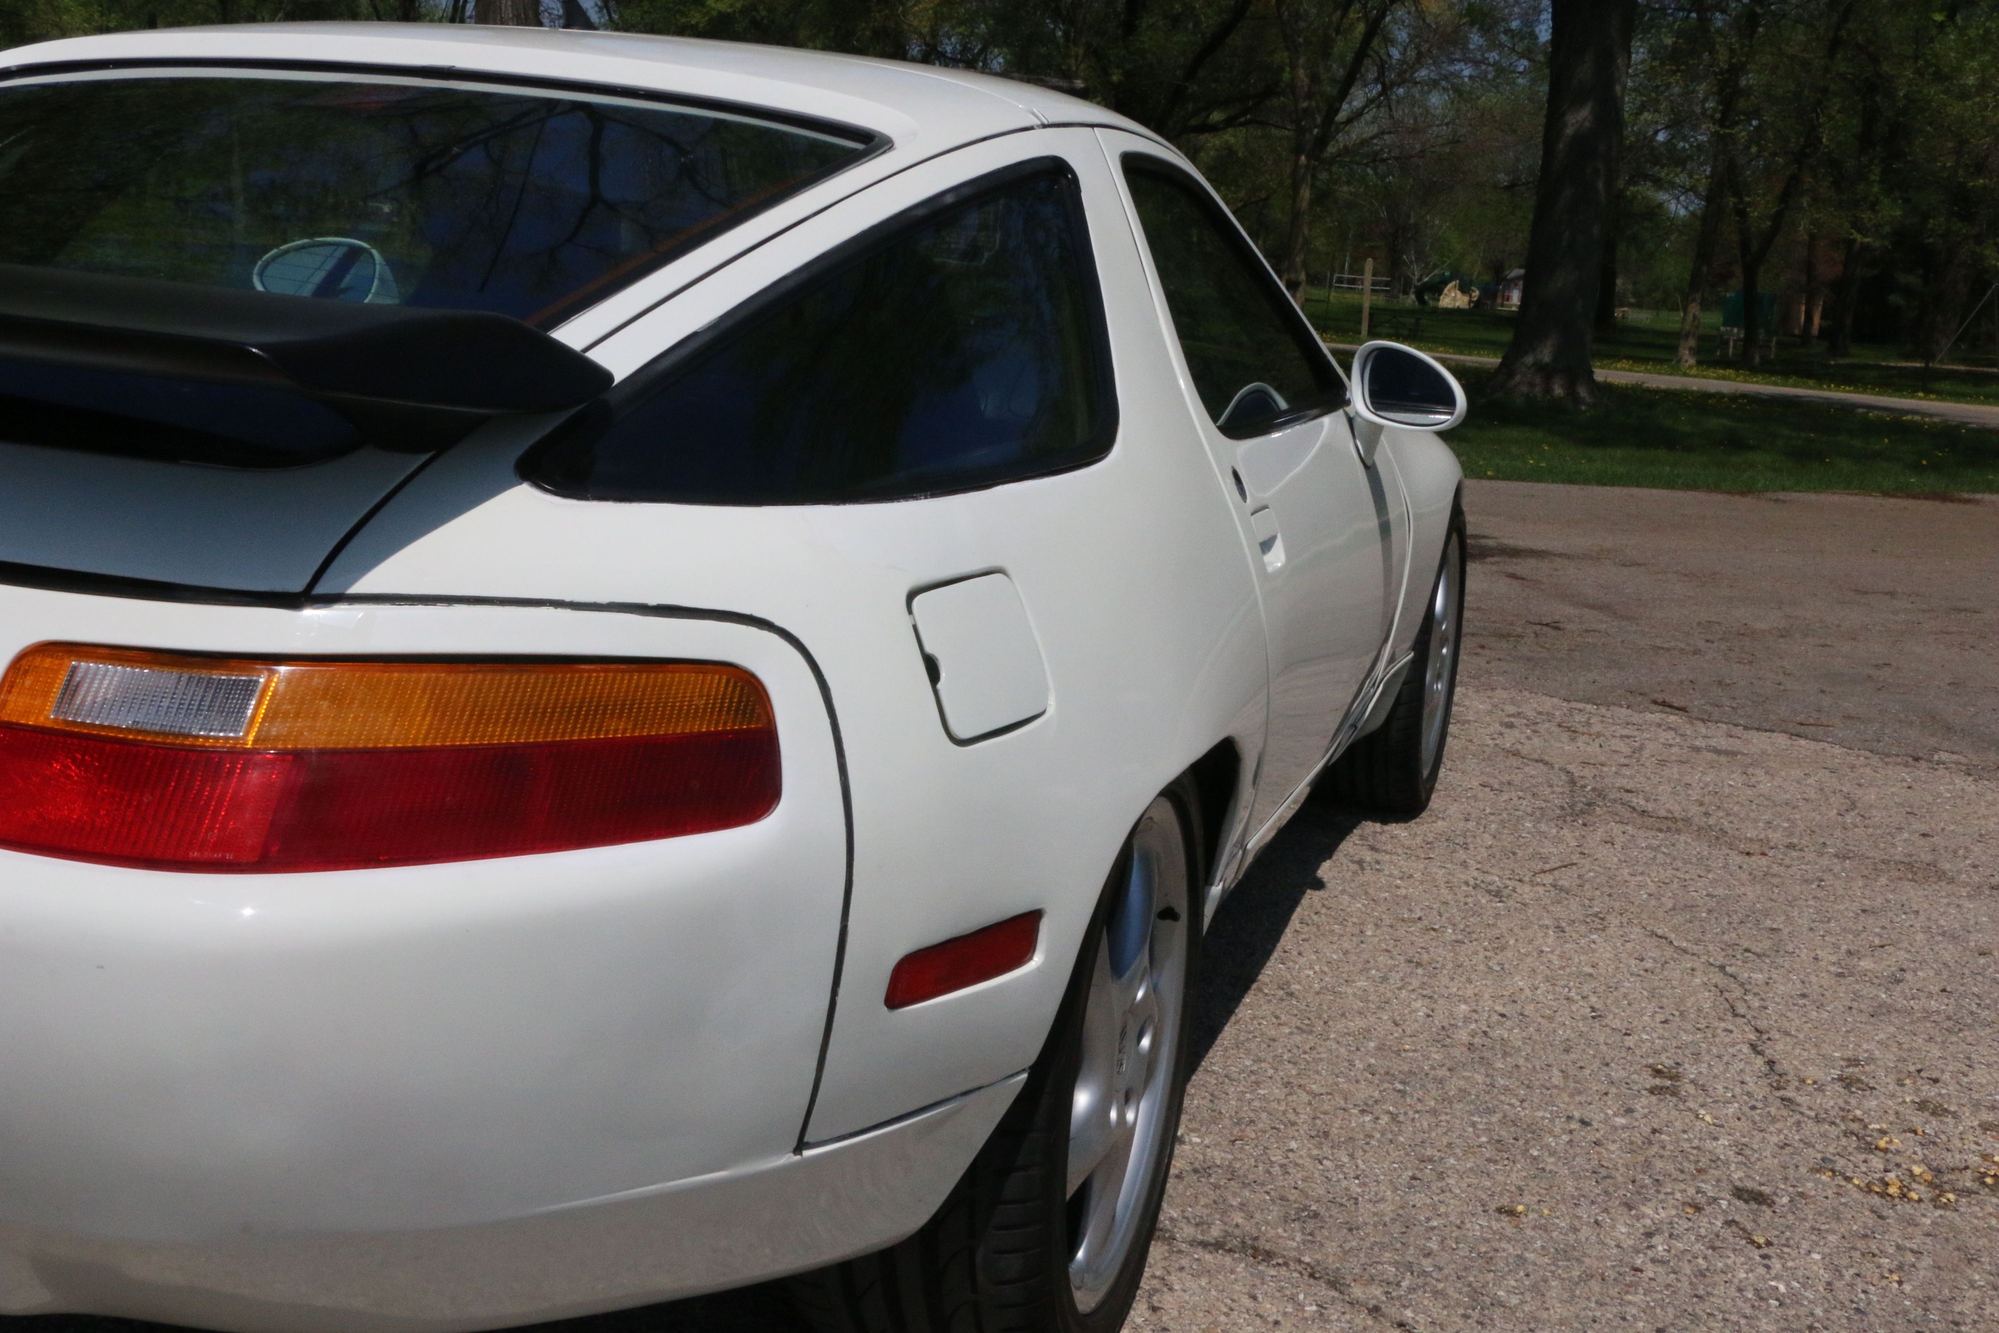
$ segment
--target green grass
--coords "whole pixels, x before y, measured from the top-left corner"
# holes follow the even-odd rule
[[[1736,362],[1719,362],[1718,312],[1709,311],[1696,376],[1999,406],[1999,372],[1973,367],[1938,367],[1925,376],[1920,366],[1895,364],[1904,358],[1898,349],[1877,345],[1855,347],[1855,357],[1832,362],[1821,347],[1800,348],[1795,339],[1780,339],[1776,358],[1752,370]],[[1433,352],[1499,357],[1511,339],[1515,314],[1493,310],[1449,311],[1376,301],[1370,336],[1390,338]],[[1678,319],[1676,312],[1637,311],[1611,336],[1597,340],[1596,367],[1659,374],[1687,374],[1677,369]],[[1337,293],[1329,304],[1323,290],[1308,297],[1305,310],[1318,328],[1333,342],[1350,343],[1360,340],[1360,300],[1357,294]]]
[[[1813,404],[1684,390],[1604,385],[1602,405],[1586,414],[1559,408],[1528,408],[1485,401],[1483,373],[1465,377],[1472,405],[1468,420],[1448,436],[1469,477],[1585,484],[1730,491],[1845,491],[1887,493],[1999,492],[1999,432],[1945,421]]]

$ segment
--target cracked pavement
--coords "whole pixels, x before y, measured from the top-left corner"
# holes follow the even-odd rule
[[[1999,503],[1701,495],[1472,482],[1466,491],[1473,552],[1467,649],[1446,773],[1430,814],[1410,824],[1374,824],[1311,805],[1268,850],[1214,923],[1197,1004],[1197,1052],[1174,1177],[1133,1330],[1586,1328],[1983,1329],[1999,1326],[1999,1069],[1993,1060],[1999,1003],[1999,621]],[[761,1289],[558,1326],[565,1333],[726,1333],[793,1328],[776,1293]],[[103,1333],[108,1321],[22,1320],[22,1333]]]
[[[1313,810],[1275,845],[1215,924],[1201,1016],[1216,1035],[1192,1084],[1176,1178],[1134,1328],[1989,1328],[1999,1324],[1991,1241],[1999,1218],[1999,1078],[1992,1037],[1999,1006],[1999,666],[1999,506],[1834,496],[1758,498],[1473,483],[1467,657],[1446,776],[1429,815],[1409,825],[1360,824]]]

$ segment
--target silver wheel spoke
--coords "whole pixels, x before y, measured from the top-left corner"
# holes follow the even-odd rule
[[[1071,1115],[1066,1186],[1071,1205],[1070,1278],[1078,1308],[1087,1313],[1101,1302],[1135,1249],[1144,1202],[1171,1156],[1167,1135],[1178,1060],[1179,1029],[1185,1003],[1187,930],[1190,896],[1182,828],[1175,806],[1161,797],[1135,827],[1122,882],[1113,885],[1110,911],[1091,966]]]
[[[1442,749],[1448,718],[1457,649],[1459,597],[1459,537],[1454,533],[1447,539],[1429,610],[1430,625],[1427,656],[1422,666],[1424,674],[1420,732],[1421,760],[1426,775],[1433,768]]]
[[[1102,1097],[1093,1099],[1085,1111],[1080,1096],[1077,1101],[1077,1111],[1072,1119],[1065,1198],[1072,1198],[1104,1165],[1107,1158],[1125,1146],[1117,1098],[1107,1089]]]
[[[1112,979],[1113,992],[1121,1023],[1144,1010],[1150,1010],[1153,1006],[1151,961],[1149,952],[1141,955],[1124,977]]]
[[[1110,1155],[1089,1182],[1082,1231],[1085,1245],[1076,1258],[1086,1264],[1100,1264],[1105,1256],[1101,1253],[1092,1253],[1093,1247],[1108,1247],[1116,1236],[1117,1211],[1124,1191],[1130,1160],[1129,1152],[1118,1152]]]

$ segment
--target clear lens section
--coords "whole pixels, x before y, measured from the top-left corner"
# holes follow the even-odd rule
[[[202,674],[81,660],[70,665],[49,715],[53,720],[160,735],[207,738],[237,738],[247,733],[266,679],[263,675]]]

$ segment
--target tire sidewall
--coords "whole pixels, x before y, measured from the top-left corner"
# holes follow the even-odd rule
[[[1448,746],[1456,692],[1457,679],[1464,652],[1464,614],[1468,560],[1465,519],[1460,505],[1455,502],[1446,535],[1444,559],[1449,559],[1455,538],[1456,570],[1456,603],[1452,610],[1457,628],[1456,649],[1449,664],[1443,707],[1442,728],[1436,753],[1420,778],[1421,793],[1426,804],[1440,777]],[[1411,682],[1416,688],[1414,699],[1419,724],[1417,762],[1421,763],[1420,722],[1427,656],[1434,627],[1434,606],[1436,586],[1443,578],[1444,568],[1441,559],[1426,604],[1423,632],[1423,656],[1411,669]]]

